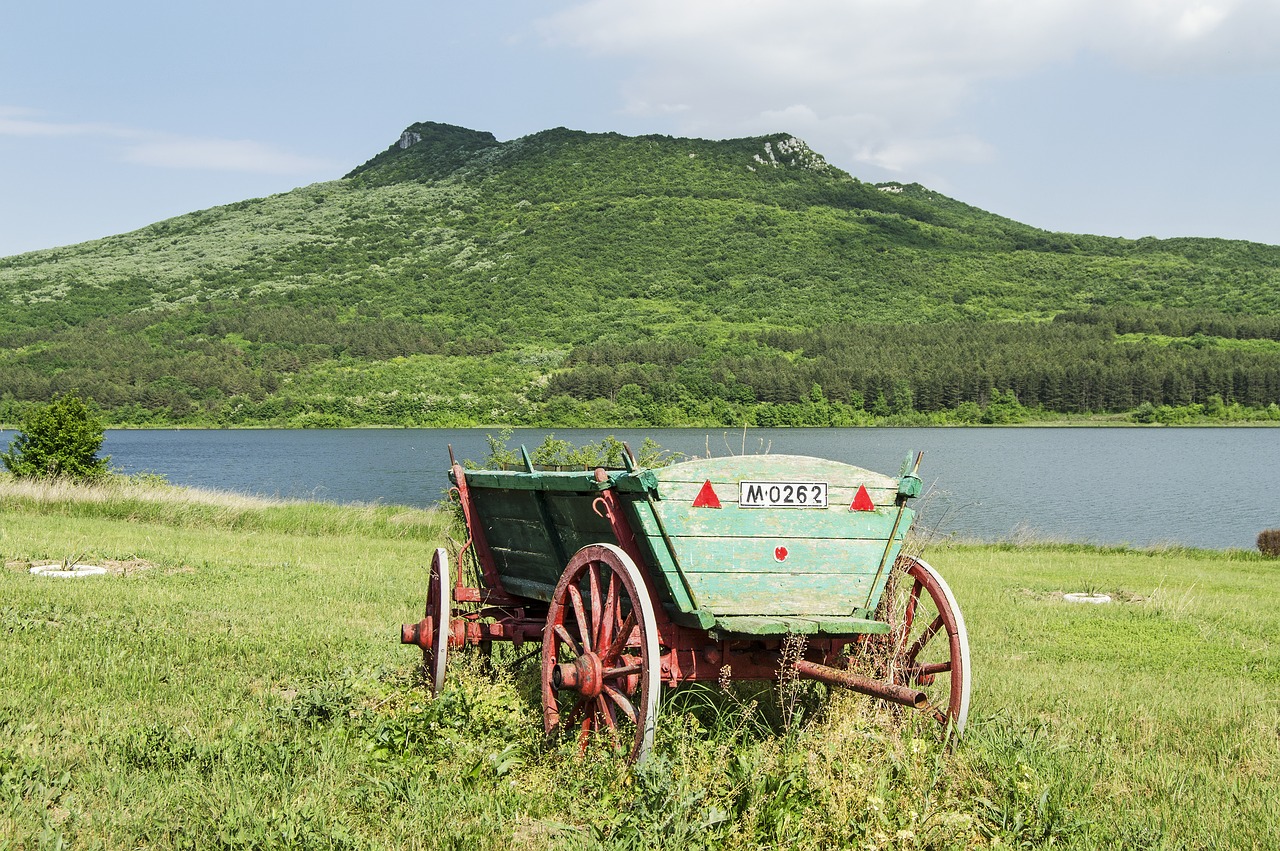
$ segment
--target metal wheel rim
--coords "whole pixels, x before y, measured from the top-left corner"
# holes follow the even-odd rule
[[[971,668],[967,632],[963,616],[953,593],[941,575],[925,561],[913,556],[901,556],[895,569],[897,583],[909,579],[910,589],[906,594],[907,612],[890,612],[894,645],[889,674],[895,683],[921,688],[929,694],[930,688],[921,685],[912,672],[921,667],[918,660],[945,645],[947,669],[933,672],[949,677],[946,706],[935,706],[939,722],[950,727],[956,736],[962,734],[967,720],[971,687]],[[926,593],[936,616],[920,630],[915,616],[918,605],[911,605],[912,598],[922,600]],[[922,637],[934,623],[940,622],[940,628],[927,637]]]
[[[652,748],[660,689],[660,661],[656,619],[643,573],[623,550],[609,543],[586,546],[571,558],[554,591],[544,628],[542,685],[545,731],[549,734],[577,730],[580,749],[584,751],[592,732],[603,733],[625,748],[617,733],[630,725],[635,727],[628,756],[633,761],[644,760]],[[556,669],[596,663],[604,690],[597,694],[556,685]],[[608,625],[609,595],[626,595],[631,612],[623,617],[620,598],[615,596],[613,625]],[[598,589],[598,596],[583,595],[582,583]],[[600,638],[608,639],[609,647],[598,647]],[[632,619],[635,625],[621,632]],[[625,684],[634,682],[634,690]]]
[[[424,672],[430,679],[433,696],[438,695],[443,688],[447,663],[451,613],[451,575],[447,551],[443,548],[437,548],[432,561],[425,615],[433,620],[433,629],[431,637],[431,651],[424,649]]]

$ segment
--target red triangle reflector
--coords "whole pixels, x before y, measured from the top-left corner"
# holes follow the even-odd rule
[[[864,485],[860,485],[851,506],[851,510],[856,511],[873,511],[875,506]]]
[[[714,490],[710,480],[706,480],[700,491],[692,504],[692,507],[698,507],[721,508],[722,506],[718,497]]]

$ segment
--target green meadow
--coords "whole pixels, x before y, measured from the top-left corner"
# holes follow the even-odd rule
[[[968,623],[974,672],[972,708],[964,742],[945,747],[933,726],[853,694],[745,683],[667,693],[652,759],[632,769],[601,747],[580,757],[572,743],[544,741],[535,664],[498,647],[491,670],[466,650],[452,656],[446,690],[433,700],[420,684],[418,650],[398,644],[399,623],[420,618],[431,551],[456,537],[448,512],[263,501],[134,482],[82,487],[26,484],[0,477],[0,849],[484,848],[968,848],[977,847],[1280,848],[1280,563],[1254,553],[1111,549],[1070,545],[930,545],[923,554],[952,584]],[[103,564],[108,575],[64,580],[29,574],[31,564]],[[1076,605],[1061,598],[1071,590],[1109,593],[1110,605]]]

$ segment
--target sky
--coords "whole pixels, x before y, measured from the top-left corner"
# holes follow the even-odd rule
[[[239,0],[0,1],[0,257],[122,233],[183,213],[338,178],[392,144],[408,124],[430,120],[489,131],[503,141],[551,128],[722,139],[786,131],[862,181],[918,182],[971,205],[1047,230],[1129,237],[1211,236],[1280,244],[1280,0],[563,0],[486,2]]]

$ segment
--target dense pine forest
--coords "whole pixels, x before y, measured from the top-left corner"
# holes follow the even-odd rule
[[[1004,423],[1093,415],[1144,423],[1280,421],[1280,247],[1216,239],[1132,240],[1045,232],[977,209],[918,185],[861,183],[788,135],[723,141],[589,134],[559,128],[505,143],[484,132],[424,122],[343,179],[165,220],[129,234],[0,260],[0,423],[14,423],[29,406],[70,390],[93,399],[113,425],[312,426],[383,425],[801,425]]]

